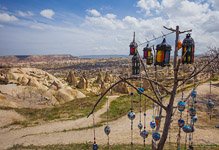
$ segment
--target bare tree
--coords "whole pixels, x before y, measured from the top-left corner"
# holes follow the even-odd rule
[[[180,67],[182,66],[181,59],[177,57],[178,55],[178,50],[177,45],[179,33],[183,33],[188,31],[181,32],[179,31],[179,27],[177,26],[176,30],[175,30],[171,28],[170,30],[176,32],[176,40],[174,56],[173,65],[173,77],[171,81],[171,84],[167,84],[160,82],[156,81],[156,77],[154,80],[150,76],[149,78],[149,73],[143,61],[139,55],[139,52],[138,55],[140,59],[141,65],[144,71],[144,76],[138,76],[124,77],[120,76],[120,78],[117,82],[113,84],[104,92],[102,94],[94,106],[88,117],[93,113],[96,107],[105,95],[113,88],[118,84],[122,82],[126,83],[127,84],[137,91],[138,91],[138,88],[129,81],[139,79],[141,78],[148,81],[150,86],[150,88],[154,95],[150,95],[144,92],[142,94],[161,108],[160,115],[161,115],[163,109],[166,113],[166,115],[164,119],[164,126],[162,131],[162,135],[159,142],[156,147],[153,143],[152,145],[152,149],[158,150],[162,150],[167,139],[168,135],[169,129],[174,112],[174,103],[177,92],[186,82],[195,77],[205,70],[206,68],[210,66],[210,65],[215,66],[218,68],[218,64],[219,52],[218,50],[211,49],[210,51],[211,55],[207,56],[208,58],[209,59],[200,58],[202,59],[202,63],[201,68],[199,64],[199,66],[193,65],[193,71],[192,71],[184,76],[180,76]],[[163,102],[163,98],[169,96],[169,100],[166,106]],[[187,97],[191,95],[189,94]]]

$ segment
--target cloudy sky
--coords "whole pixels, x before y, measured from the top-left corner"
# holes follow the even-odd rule
[[[196,54],[202,53],[212,46],[219,47],[219,0],[0,0],[0,55],[46,54],[68,54],[77,55],[122,54],[129,55],[129,44],[132,40],[133,30],[136,34],[137,41],[141,43],[152,38],[169,32],[162,27],[165,26],[175,28],[176,24],[180,26],[180,30],[193,29],[192,36],[196,43]],[[174,45],[174,34],[166,37],[168,43]],[[159,44],[163,39],[159,39],[149,44]],[[182,41],[185,36],[185,33],[179,36]],[[145,44],[138,48],[141,50]]]

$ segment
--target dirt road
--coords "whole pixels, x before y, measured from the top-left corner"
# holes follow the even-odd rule
[[[0,149],[5,149],[10,147],[16,144],[31,145],[29,144],[38,145],[58,144],[81,143],[92,142],[93,136],[93,129],[87,129],[75,131],[63,131],[65,130],[74,129],[91,126],[92,124],[92,117],[88,118],[84,117],[74,121],[60,121],[51,123],[47,123],[43,125],[38,125],[34,127],[30,127],[19,129],[14,130],[4,129],[0,129]],[[110,139],[110,143],[113,144],[130,143],[130,121],[126,115],[116,120],[109,123],[111,128]],[[215,128],[196,128],[194,135],[194,144],[219,144],[219,130]],[[96,128],[97,144],[107,144],[107,136],[105,135],[103,130],[104,126]],[[139,134],[139,130],[137,126],[139,118],[139,113],[137,113],[134,122],[134,143],[142,143],[143,141]],[[209,88],[208,84],[202,84],[197,89],[198,93],[207,94]],[[96,122],[100,122],[100,115],[106,111],[106,103],[101,109],[95,113],[96,118]],[[147,129],[150,131],[149,123],[152,117],[152,110],[147,110]],[[171,131],[171,141],[174,142],[176,141],[176,131]],[[219,88],[215,86],[212,87],[212,92],[219,95]],[[151,143],[151,133],[145,142]],[[109,97],[110,102],[114,100],[116,96]],[[176,104],[180,97],[180,93],[176,99]],[[173,122],[177,122],[177,114]],[[183,138],[185,134],[183,132],[182,136]],[[189,93],[190,92],[186,92],[185,95]],[[199,125],[199,122],[196,123]]]

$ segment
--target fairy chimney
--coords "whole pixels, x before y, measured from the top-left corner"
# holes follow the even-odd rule
[[[104,80],[104,82],[110,82],[111,80],[109,72],[106,72]]]
[[[102,82],[100,87],[100,91],[102,95],[106,90],[107,89],[105,83],[106,82]]]
[[[121,83],[117,85],[114,89],[115,92],[123,94],[128,94],[129,92],[129,90],[126,84],[125,83]]]
[[[102,75],[100,71],[95,82],[96,83],[101,84],[103,81]]]
[[[86,89],[87,85],[86,87],[86,79],[83,77],[81,77],[77,86],[77,88],[82,89]]]
[[[77,85],[77,80],[73,71],[70,71],[67,77],[67,81],[70,85],[75,86]]]

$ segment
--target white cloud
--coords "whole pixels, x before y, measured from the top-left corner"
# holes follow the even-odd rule
[[[30,25],[30,27],[31,29],[44,30],[44,27],[42,25],[38,24],[34,24]]]
[[[30,17],[34,15],[31,11],[25,11],[27,12],[22,11],[18,11],[18,15],[22,17]]]
[[[94,17],[98,17],[101,16],[100,12],[95,9],[88,9],[87,11],[89,14],[90,15]]]
[[[110,19],[115,19],[117,16],[115,14],[109,13],[105,15],[107,16],[106,17]]]
[[[152,12],[158,12],[158,11],[161,7],[160,3],[156,0],[139,0],[137,3],[137,7],[138,7],[149,16],[152,15]]]
[[[11,22],[19,20],[18,19],[18,18],[12,15],[10,15],[6,13],[0,13],[0,22]]]
[[[70,50],[73,55],[94,54],[128,54],[127,50],[129,43],[132,39],[133,31],[136,31],[136,40],[139,42],[144,42],[147,37],[148,40],[156,36],[160,36],[162,31],[166,33],[170,32],[163,28],[163,25],[174,28],[178,24],[181,30],[193,29],[192,36],[196,43],[196,55],[208,50],[207,49],[208,46],[214,46],[219,47],[219,10],[216,9],[216,4],[211,0],[193,0],[195,1],[187,0],[163,0],[158,2],[152,0],[146,1],[147,0],[140,0],[135,4],[142,14],[142,17],[126,16],[122,17],[118,14],[110,13],[101,13],[94,9],[86,10],[87,14],[84,18],[80,18],[79,22],[83,22],[76,27],[72,22],[69,24],[55,25],[45,24],[37,22],[32,22],[29,20],[20,19],[19,24],[23,23],[23,26],[33,29],[31,32],[24,32],[25,36],[21,39],[17,40],[21,43],[31,43],[30,45],[20,46],[20,49],[29,48],[47,50],[52,53],[56,50],[60,53],[66,53],[63,49]],[[175,36],[173,34],[167,37],[167,42],[173,46]],[[11,39],[18,36],[18,31],[14,32],[10,31]],[[155,45],[161,42],[163,40],[159,39],[150,43]],[[0,45],[12,47],[17,44],[0,44]],[[179,36],[182,41],[185,36],[185,33]],[[143,45],[139,47],[139,52],[146,45]],[[75,51],[75,49],[79,49],[82,51]],[[9,35],[6,31],[4,35]],[[19,36],[23,34],[19,32]],[[149,5],[149,1],[152,3]],[[2,34],[2,28],[0,31]],[[59,51],[61,49],[64,51]]]
[[[0,28],[3,28],[4,27],[1,23],[0,26]]]
[[[49,19],[53,19],[53,17],[55,14],[55,12],[51,9],[45,9],[40,12],[41,16],[42,16]]]

